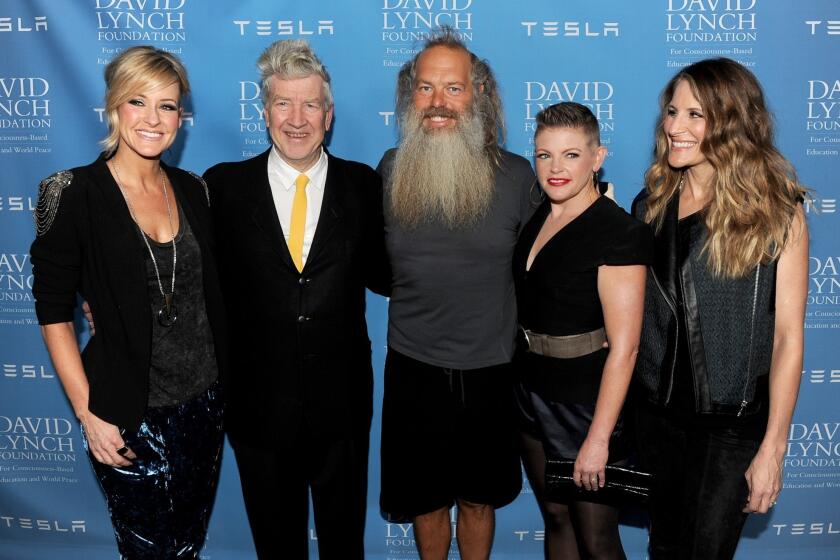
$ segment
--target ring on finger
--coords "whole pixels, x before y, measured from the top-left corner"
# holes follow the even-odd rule
[[[128,447],[124,445],[125,446],[119,447],[121,448],[116,449],[116,453],[119,455],[124,457],[128,452],[129,451]]]

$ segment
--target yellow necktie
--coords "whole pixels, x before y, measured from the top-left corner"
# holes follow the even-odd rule
[[[302,253],[306,219],[307,203],[306,188],[309,182],[309,178],[304,174],[300,174],[295,181],[295,195],[293,201],[288,246],[293,261],[299,271],[302,271],[303,267]]]

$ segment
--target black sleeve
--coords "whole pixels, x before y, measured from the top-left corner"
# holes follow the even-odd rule
[[[218,184],[220,181],[220,165],[216,165],[206,170],[202,177],[204,182],[207,187],[210,199],[211,208],[216,205],[218,196],[220,195]]]
[[[201,187],[203,191],[204,198],[208,206],[210,205],[210,198],[209,189],[207,183],[204,178],[191,171],[187,171],[187,174],[193,179],[198,182]]]
[[[210,168],[204,173],[203,178],[208,190],[213,233],[216,251],[216,257],[219,279],[224,293],[228,293],[226,288],[230,288],[228,275],[228,271],[236,270],[235,263],[227,262],[233,252],[230,246],[231,234],[228,230],[231,210],[230,201],[227,200],[227,194],[231,189],[226,183],[227,177],[222,163]]]
[[[77,224],[79,218],[77,209],[79,186],[72,184],[72,177],[61,179],[59,173],[41,182],[39,189],[38,208],[35,213],[36,227],[36,237],[31,246],[30,252],[33,274],[33,293],[35,300],[35,309],[39,324],[43,325],[73,321],[77,294],[80,288],[82,254]]]
[[[390,176],[391,165],[393,161],[393,149],[385,152],[381,158],[375,170],[378,175],[382,178],[383,182],[387,181],[389,174]]]
[[[615,266],[630,265],[649,265],[653,263],[654,245],[654,237],[651,228],[647,225],[625,214],[626,221],[622,228],[617,228],[612,234],[604,252],[602,264]]]
[[[382,180],[380,174],[370,172],[369,185],[365,192],[369,194],[366,205],[369,211],[365,227],[366,245],[367,249],[365,253],[366,287],[374,292],[385,297],[390,296],[392,280],[392,275],[385,240],[385,232],[383,208],[383,199]]]
[[[646,209],[646,201],[648,194],[646,189],[642,189],[636,196],[633,201],[631,205],[631,215],[639,220],[643,220]]]
[[[227,191],[231,189],[226,185],[226,174],[222,163],[212,167],[205,172],[202,177],[207,190],[209,202],[217,245],[224,240],[220,238],[224,231],[226,210],[230,210],[229,203],[227,199]]]

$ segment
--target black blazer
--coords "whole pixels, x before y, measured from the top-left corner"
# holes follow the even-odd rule
[[[34,278],[33,291],[39,324],[73,322],[78,293],[88,302],[95,318],[96,332],[82,352],[84,369],[90,385],[89,410],[105,421],[133,430],[139,426],[148,402],[148,381],[151,352],[152,316],[147,286],[144,249],[124,199],[104,160],[102,156],[92,164],[70,170],[72,178],[69,185],[49,187],[49,180],[68,172],[57,174],[43,182],[39,196],[39,207],[59,192],[58,208],[49,230],[35,238],[30,251]],[[227,356],[224,311],[215,262],[211,218],[206,190],[199,179],[182,170],[162,164],[184,213],[200,245],[206,310],[213,335],[220,375],[224,375]]]
[[[309,434],[342,437],[369,432],[372,409],[372,387],[371,352],[365,317],[365,286],[382,294],[389,288],[390,276],[385,250],[380,178],[369,166],[329,156],[324,196],[315,237],[302,274],[293,264],[273,202],[267,172],[269,151],[246,161],[215,165],[204,174],[211,192],[222,285],[229,316],[231,370],[225,382],[228,401],[226,424],[231,439],[270,447],[277,438],[295,439],[305,424]]]

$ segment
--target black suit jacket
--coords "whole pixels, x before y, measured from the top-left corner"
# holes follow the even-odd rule
[[[231,352],[230,372],[225,381],[228,400],[226,422],[232,440],[270,446],[278,438],[295,439],[305,427],[307,435],[342,437],[369,431],[372,408],[371,352],[365,317],[365,286],[383,294],[391,281],[384,245],[381,182],[377,174],[365,164],[347,161],[329,155],[324,196],[316,233],[303,271],[299,273],[291,259],[271,194],[267,171],[269,151],[246,161],[215,165],[204,174],[210,189],[217,239],[220,276],[228,311]]]
[[[144,247],[119,189],[107,167],[105,158],[101,157],[92,164],[72,169],[72,181],[61,193],[54,220],[49,230],[36,238],[30,250],[34,277],[33,291],[39,324],[73,322],[78,293],[89,303],[96,322],[96,335],[92,337],[82,353],[84,368],[90,385],[89,410],[104,420],[122,427],[137,430],[147,405],[152,330]],[[201,249],[201,261],[206,311],[213,335],[220,376],[224,377],[227,354],[223,303],[216,272],[211,217],[206,190],[198,179],[187,172],[161,163]],[[40,195],[49,198],[43,186]]]

